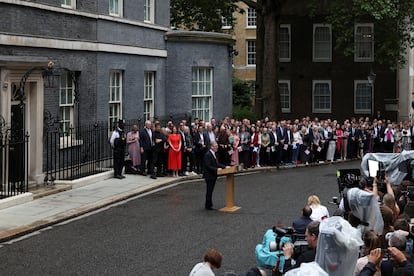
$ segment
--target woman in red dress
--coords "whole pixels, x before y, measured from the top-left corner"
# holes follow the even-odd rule
[[[169,149],[168,160],[168,169],[173,171],[173,177],[178,177],[178,171],[181,170],[182,164],[181,139],[181,135],[177,133],[178,131],[176,127],[174,126],[171,133],[168,138]]]

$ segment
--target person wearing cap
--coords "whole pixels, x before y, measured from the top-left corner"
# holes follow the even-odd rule
[[[205,209],[208,210],[213,210],[212,197],[213,192],[217,178],[217,172],[219,168],[225,168],[225,165],[219,163],[217,158],[216,153],[218,149],[218,145],[216,141],[210,141],[210,149],[206,153],[204,157],[204,163],[203,178],[205,179],[207,186],[206,192]]]
[[[124,124],[123,120],[119,120],[117,128],[113,131],[110,140],[110,144],[113,150],[113,162],[114,174],[114,178],[122,179],[126,177],[122,175],[122,171],[124,163],[126,140],[124,128]]]

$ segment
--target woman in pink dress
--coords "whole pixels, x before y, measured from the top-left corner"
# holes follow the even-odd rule
[[[168,169],[172,171],[173,171],[173,177],[178,177],[178,171],[181,170],[182,164],[181,140],[181,136],[178,132],[177,128],[174,126],[172,130],[172,132],[169,136],[167,141],[169,145],[168,164]]]
[[[343,137],[343,130],[341,128],[340,124],[337,124],[336,127],[336,133],[334,133],[334,139],[336,135],[336,154],[339,158],[343,159],[343,157],[344,157],[342,153],[343,149],[342,147]]]
[[[130,132],[127,133],[127,140],[128,150],[129,156],[132,162],[131,170],[136,173],[138,172],[138,168],[141,163],[141,155],[139,138],[139,134],[137,125],[133,125]]]
[[[240,139],[237,133],[237,128],[232,126],[230,138],[229,136],[230,144],[232,145],[231,164],[232,166],[237,165],[239,165],[239,150],[238,150]]]

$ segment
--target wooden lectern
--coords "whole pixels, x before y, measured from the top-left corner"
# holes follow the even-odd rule
[[[239,171],[238,170],[238,166],[234,166],[227,168],[219,170],[218,171],[218,176],[226,175],[226,207],[219,209],[219,211],[226,212],[234,212],[240,209],[242,207],[234,206],[234,174]]]

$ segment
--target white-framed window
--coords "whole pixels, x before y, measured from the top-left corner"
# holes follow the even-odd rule
[[[120,71],[111,71],[110,74],[110,80],[109,89],[110,93],[109,104],[109,122],[110,130],[112,131],[117,125],[118,120],[121,119],[122,109],[122,72]]]
[[[144,119],[146,120],[150,120],[155,117],[154,116],[154,104],[155,84],[155,72],[149,71],[144,73]]]
[[[74,89],[75,87],[72,73],[68,72],[64,72],[60,75],[59,96],[60,119],[59,117],[60,130],[67,135],[65,136],[69,135],[70,130],[74,125]]]
[[[249,66],[255,66],[256,64],[256,40],[247,40],[246,43],[246,52],[247,50],[246,57],[246,64]]]
[[[122,17],[123,15],[123,0],[109,0],[109,13],[111,16]]]
[[[256,10],[252,8],[248,8],[247,13],[246,12],[247,18],[246,22],[247,24],[247,28],[256,28]]]
[[[331,113],[332,92],[331,87],[331,81],[329,80],[314,80],[313,82],[312,105],[313,113]]]
[[[224,17],[222,17],[222,29],[232,29],[233,25],[232,27],[232,18]]]
[[[290,84],[290,80],[279,80],[278,83],[279,88],[280,98],[281,109],[282,113],[287,113],[291,112],[291,97]]]
[[[367,81],[369,80],[355,80],[354,83],[354,112],[357,114],[372,114],[373,96],[373,86]]]
[[[330,24],[313,24],[313,61],[318,62],[332,62],[332,30]]]
[[[192,70],[192,118],[199,118],[205,121],[209,121],[212,115],[213,110],[212,109],[213,82],[213,69],[204,67],[194,67]]]
[[[279,61],[282,62],[290,62],[291,60],[291,25],[289,24],[281,24],[279,28]]]
[[[144,22],[150,23],[154,23],[154,1],[156,0],[144,0]]]
[[[357,62],[374,62],[374,24],[370,23],[366,23],[364,24],[355,24],[355,51],[354,60]]]
[[[76,9],[76,0],[61,0],[61,7],[65,8]]]

